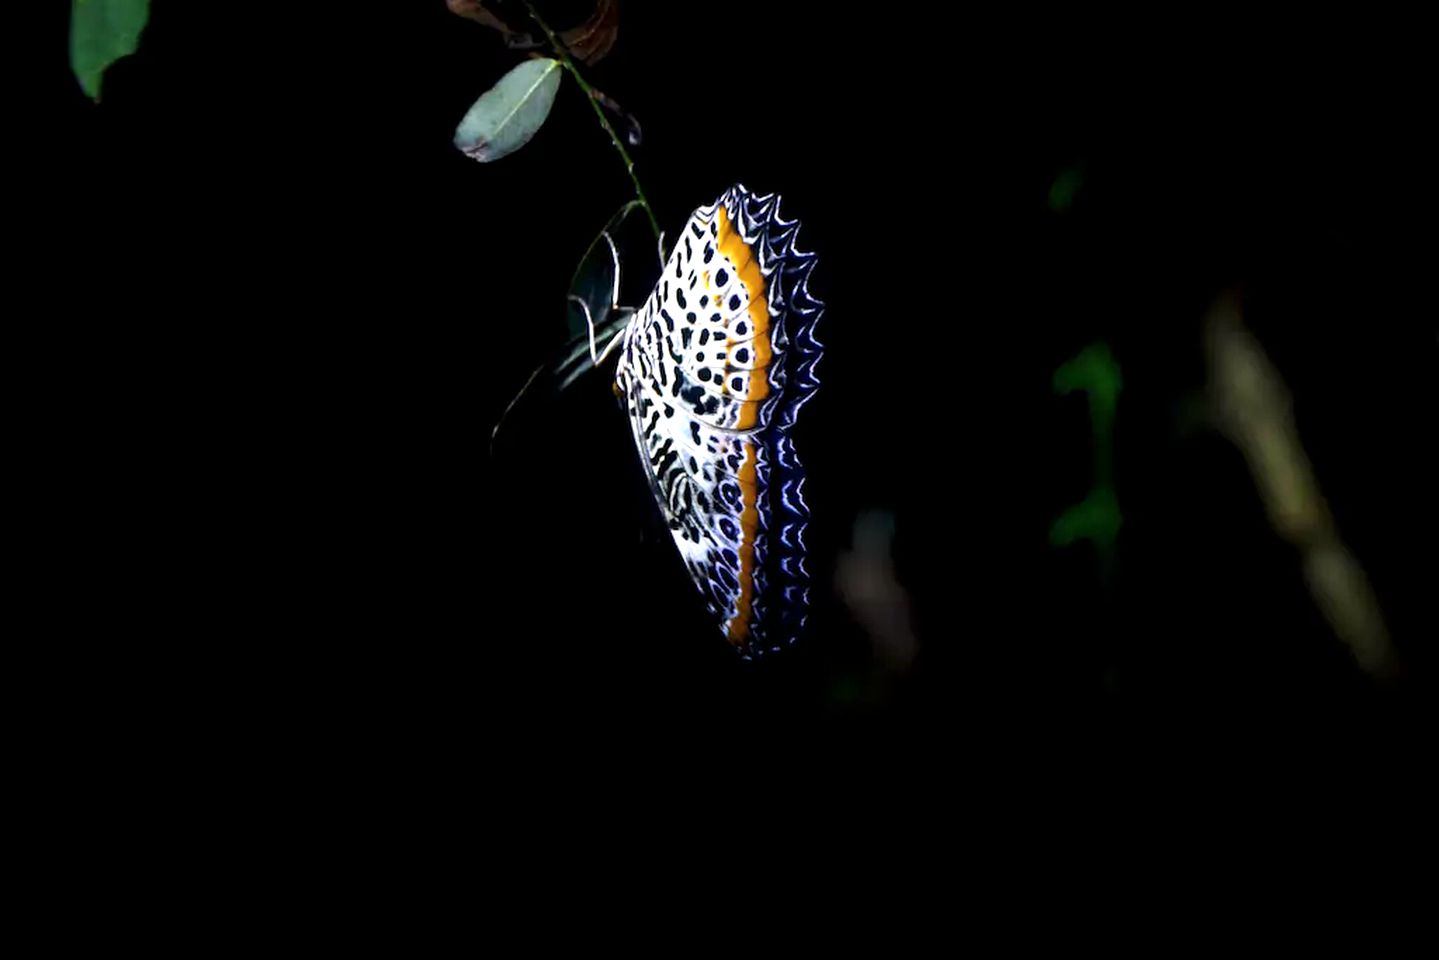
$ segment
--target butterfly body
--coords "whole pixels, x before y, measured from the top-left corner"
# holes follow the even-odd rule
[[[793,247],[799,222],[782,220],[777,196],[757,196],[737,184],[713,205],[697,209],[685,225],[651,295],[624,328],[615,384],[652,492],[694,583],[724,636],[747,658],[777,652],[798,637],[809,599],[803,535],[808,513],[802,495],[803,471],[790,435],[797,412],[819,386],[813,371],[821,349],[812,332],[823,306],[809,295],[806,284],[816,258]]]

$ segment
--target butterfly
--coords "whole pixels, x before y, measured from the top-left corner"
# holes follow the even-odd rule
[[[638,311],[615,307],[597,322],[584,298],[571,297],[583,311],[593,365],[617,352],[613,389],[628,419],[635,447],[657,507],[704,605],[724,638],[747,660],[779,652],[800,637],[810,600],[804,536],[809,514],[803,495],[804,471],[792,435],[798,412],[817,390],[816,366],[823,349],[813,333],[824,307],[806,287],[818,257],[794,246],[800,222],[782,219],[778,195],[757,195],[737,183],[712,204],[695,209],[679,234],[652,291]],[[596,328],[610,336],[603,352],[595,349]],[[612,290],[618,299],[617,254]]]

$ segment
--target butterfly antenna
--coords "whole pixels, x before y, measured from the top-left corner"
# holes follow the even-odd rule
[[[511,412],[529,390],[539,376],[546,368],[548,364],[542,363],[530,376],[520,390],[509,403],[492,430],[489,447],[490,460],[494,459],[495,444],[501,428]]]

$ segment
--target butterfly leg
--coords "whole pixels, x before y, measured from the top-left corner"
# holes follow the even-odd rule
[[[596,367],[605,360],[618,346],[622,340],[625,330],[622,326],[596,358],[593,353],[593,338],[591,339],[592,361]],[[626,317],[632,316],[636,311],[632,308],[617,308],[615,312]]]
[[[580,298],[572,295],[568,298],[579,306],[584,315],[587,329],[589,351],[593,366],[598,366],[609,354],[614,348],[623,332],[623,327],[603,350],[597,353],[596,348],[595,326],[588,305]],[[611,311],[618,318],[628,318],[636,311],[632,308],[616,306]]]
[[[602,362],[613,352],[623,339],[624,329],[622,325],[603,350],[596,355],[592,342],[590,346],[590,353],[592,360],[591,368],[585,368],[581,363],[576,365],[573,361],[582,359],[584,354],[581,346],[579,354],[561,366],[557,372],[563,376],[558,388],[561,392],[566,389],[590,369],[592,369]]]

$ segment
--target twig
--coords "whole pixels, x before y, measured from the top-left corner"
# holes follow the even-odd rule
[[[532,20],[543,30],[562,65],[571,74],[586,96],[608,136],[624,162],[635,190],[636,197],[646,212],[657,241],[661,233],[657,219],[634,172],[634,163],[604,112],[594,90],[578,71],[569,55],[566,47],[537,12],[530,0],[524,0],[524,4]]]

